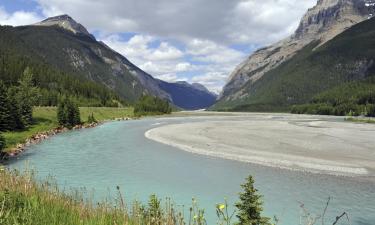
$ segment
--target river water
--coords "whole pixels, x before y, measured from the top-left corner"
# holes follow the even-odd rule
[[[98,200],[114,195],[116,186],[120,186],[127,201],[136,199],[146,202],[149,195],[155,193],[161,198],[171,197],[177,205],[185,205],[185,209],[190,206],[192,197],[197,199],[200,207],[205,208],[208,224],[216,224],[215,204],[222,202],[226,197],[232,205],[238,198],[237,192],[241,191],[240,185],[249,174],[255,178],[257,188],[264,197],[265,207],[264,214],[270,217],[277,216],[280,220],[279,224],[288,225],[300,225],[301,203],[313,214],[321,214],[325,206],[328,197],[332,198],[326,214],[326,224],[332,224],[335,217],[346,211],[350,217],[350,224],[357,225],[375,225],[375,180],[309,173],[269,167],[193,154],[145,138],[144,133],[149,130],[156,127],[170,124],[200,121],[208,121],[217,117],[180,117],[176,118],[153,118],[140,120],[106,123],[96,128],[64,133],[53,137],[37,145],[31,146],[19,159],[8,162],[8,166],[12,168],[23,169],[26,165],[35,169],[41,179],[50,175],[55,177],[60,187],[65,189],[85,187],[89,194],[94,192],[94,198]],[[345,219],[340,224],[349,224]]]

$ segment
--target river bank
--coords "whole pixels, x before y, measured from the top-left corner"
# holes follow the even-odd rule
[[[29,127],[24,130],[20,131],[5,132],[4,135],[7,145],[3,157],[5,158],[16,157],[31,145],[39,143],[44,140],[45,140],[52,136],[68,131],[68,128],[59,127],[56,116],[56,107],[35,107],[33,110],[34,123]],[[134,117],[132,107],[124,108],[91,107],[81,107],[80,112],[82,120],[85,121],[88,116],[93,114],[98,123],[84,123],[73,128],[74,130],[95,127],[105,122],[123,120],[128,120]]]
[[[5,166],[11,170],[16,169],[21,171],[27,168],[33,168],[37,173],[37,180],[53,175],[62,190],[80,190],[84,187],[88,196],[94,195],[94,201],[99,202],[104,199],[112,199],[117,186],[119,186],[128,200],[136,199],[147,204],[150,193],[154,193],[161,198],[170,197],[178,205],[190,206],[192,197],[196,198],[201,208],[206,209],[208,224],[216,224],[215,204],[220,203],[226,197],[232,206],[237,201],[241,183],[248,175],[252,175],[256,182],[256,187],[264,196],[265,208],[265,215],[276,215],[283,220],[280,224],[299,224],[300,213],[297,201],[304,203],[312,213],[321,213],[328,196],[333,197],[325,218],[333,218],[344,211],[349,214],[353,225],[370,224],[375,219],[373,199],[375,195],[374,180],[367,180],[362,178],[337,176],[301,172],[248,163],[189,153],[185,151],[147,139],[144,135],[148,130],[162,126],[175,124],[225,121],[226,119],[215,115],[211,117],[171,117],[154,117],[124,122],[113,122],[105,123],[93,129],[83,129],[76,132],[66,132],[44,141],[39,144],[30,146],[26,152],[16,159],[7,161]],[[271,121],[282,120],[283,114],[268,114],[267,119]],[[229,117],[230,121],[236,120],[240,122],[238,117]]]
[[[373,147],[375,143],[374,137],[375,133],[375,126],[371,124],[345,123],[343,118],[336,118],[337,121],[331,121],[336,117],[330,117],[280,114],[272,116],[268,114],[253,114],[252,116],[228,117],[217,118],[216,121],[176,124],[154,128],[145,133],[146,138],[175,147],[192,153],[263,165],[267,166],[297,170],[338,175],[353,176],[375,176],[375,151]]]

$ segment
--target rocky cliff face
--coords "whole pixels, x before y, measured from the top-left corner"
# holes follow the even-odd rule
[[[323,44],[353,25],[363,21],[372,17],[374,13],[374,0],[318,0],[317,5],[309,10],[302,19],[298,28],[294,34],[288,38],[270,46],[258,50],[236,68],[231,74],[228,82],[219,97],[219,101],[229,101],[243,98],[248,95],[248,91],[241,88],[248,82],[255,82],[267,72],[275,68],[293,56],[298,51],[313,41],[319,41]]]
[[[57,26],[69,31],[73,32],[75,34],[87,35],[95,39],[87,30],[86,28],[79,23],[78,23],[68,15],[64,14],[66,15],[62,15],[48,18],[38,23],[34,24],[36,26]]]

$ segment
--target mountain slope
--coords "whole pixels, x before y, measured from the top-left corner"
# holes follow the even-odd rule
[[[191,109],[195,110],[199,109],[203,109],[214,104],[216,100],[216,95],[210,92],[202,85],[194,83],[195,84],[190,84],[186,82],[169,83],[161,81],[160,83],[160,87],[167,92],[171,94],[173,102],[180,107],[186,109]]]
[[[53,67],[65,73],[73,75],[77,78],[89,80],[104,86],[118,94],[120,98],[130,102],[135,102],[141,96],[146,94],[156,96],[160,98],[165,99],[178,106],[173,100],[172,95],[160,87],[161,81],[154,78],[133,64],[123,56],[110,48],[102,42],[96,41],[94,36],[89,33],[85,27],[75,21],[69,15],[54,16],[34,25],[18,27],[14,27],[6,26],[1,29],[0,41],[8,48],[13,49],[21,56],[32,58],[36,61]],[[196,95],[190,95],[198,102],[200,98],[201,94],[200,92]],[[188,110],[190,105],[185,105]]]
[[[249,83],[255,84],[268,72],[280,66],[280,65],[294,56],[301,50],[313,42],[319,41],[319,44],[313,47],[318,47],[350,27],[371,17],[374,12],[373,6],[362,0],[319,0],[316,6],[308,10],[295,33],[290,37],[270,46],[260,49],[253,54],[233,71],[228,82],[224,88],[219,98],[219,105],[231,104],[232,101],[244,101],[252,91],[247,89],[250,85]]]
[[[296,53],[293,57],[274,69],[267,72],[256,82],[248,82],[242,89],[247,91],[247,97],[229,102],[220,102],[215,106],[219,109],[260,111],[267,110],[284,110],[295,104],[301,104],[309,102],[316,94],[330,89],[338,85],[354,81],[358,81],[367,79],[375,74],[375,17],[353,26],[326,43],[320,46],[321,42],[317,41],[311,43]]]

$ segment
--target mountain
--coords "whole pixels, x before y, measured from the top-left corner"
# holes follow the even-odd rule
[[[39,64],[47,65],[59,71],[70,75],[75,79],[82,79],[86,81],[91,81],[103,86],[117,94],[120,98],[128,102],[134,102],[141,96],[146,94],[156,96],[169,101],[176,106],[187,109],[194,109],[195,105],[191,106],[187,104],[182,105],[173,101],[178,93],[169,93],[160,86],[170,85],[172,88],[175,84],[162,81],[154,78],[150,75],[139,68],[122,55],[110,48],[104,43],[96,40],[94,36],[88,32],[86,28],[67,15],[63,15],[49,18],[33,25],[16,27],[4,26],[1,30],[0,40],[3,44],[3,50],[7,49],[20,57],[26,57]],[[199,102],[201,98],[202,92],[198,91],[196,95],[193,90],[188,86],[189,95],[184,98],[193,98],[192,101]],[[203,104],[206,107],[210,106]]]
[[[186,109],[191,109],[195,110],[199,109],[203,109],[214,104],[217,96],[213,93],[208,90],[203,85],[196,83],[190,84],[186,82],[167,83],[167,82],[160,81],[160,87],[167,92],[171,94],[173,102],[180,107]]]
[[[290,104],[296,104],[308,100],[312,94],[321,90],[331,87],[335,82],[324,83],[329,77],[325,76],[319,81],[313,80],[315,75],[314,71],[325,72],[323,69],[329,69],[332,67],[326,64],[327,68],[318,63],[325,63],[315,58],[328,43],[337,36],[354,25],[371,18],[374,12],[373,1],[353,0],[319,0],[316,6],[308,10],[302,19],[298,28],[293,35],[275,44],[258,50],[236,68],[230,76],[230,78],[219,97],[219,101],[214,107],[214,109],[228,109],[241,108],[245,110],[271,110],[271,108],[283,108]],[[307,96],[299,97],[292,95],[287,95],[291,92],[300,92],[298,91],[308,92]],[[299,71],[299,78],[292,75],[298,73],[295,71]],[[323,85],[317,87],[313,83],[320,83]],[[276,96],[272,93],[277,91],[281,92]],[[318,67],[323,70],[317,70]],[[287,75],[289,77],[286,82]]]

